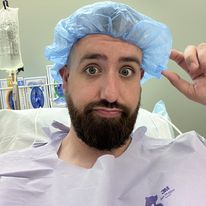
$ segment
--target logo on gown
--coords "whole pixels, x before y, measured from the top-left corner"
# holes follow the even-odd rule
[[[145,198],[146,201],[145,206],[165,206],[161,203],[158,202],[160,202],[165,199],[166,199],[172,195],[175,190],[176,189],[172,189],[168,186],[164,187],[160,192],[160,195],[159,196],[157,195],[153,195]]]
[[[148,197],[145,198],[146,200],[145,206],[163,206],[163,204],[159,203],[157,203],[158,197],[157,195]]]

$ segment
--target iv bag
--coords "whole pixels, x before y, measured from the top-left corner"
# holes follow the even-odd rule
[[[0,70],[4,70],[11,71],[17,70],[19,68],[23,67],[20,48],[19,30],[18,13],[18,8],[13,8],[7,7],[6,9],[2,8],[0,11]]]

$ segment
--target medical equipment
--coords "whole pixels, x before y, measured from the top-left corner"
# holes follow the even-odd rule
[[[67,18],[60,21],[55,28],[54,39],[53,44],[47,47],[45,51],[45,56],[54,63],[52,70],[53,77],[60,82],[62,81],[58,71],[66,64],[72,47],[78,40],[90,34],[104,34],[112,36],[134,44],[142,50],[143,54],[142,67],[145,71],[143,82],[151,77],[155,77],[160,78],[162,70],[166,69],[172,45],[172,39],[171,34],[167,26],[148,17],[127,6],[127,5],[111,1],[104,1],[85,6],[79,9]]]
[[[8,78],[0,80],[0,95],[1,107],[5,109],[22,109],[20,105],[20,103],[19,90],[18,85],[22,85],[20,78],[17,77],[17,73],[13,71],[13,72],[10,73]]]
[[[52,77],[51,72],[52,65],[48,65],[46,66],[47,74],[49,89],[49,93],[50,103],[51,107],[65,107],[66,105],[63,92],[62,85],[63,84],[59,83]]]
[[[18,8],[10,8],[7,0],[3,0],[3,7],[5,7],[0,10],[0,70],[8,71],[9,75],[9,79],[8,77],[6,81],[10,81],[10,82],[7,86],[12,88],[8,91],[7,104],[8,108],[16,109],[20,109],[20,103],[18,87],[18,83],[17,76],[19,72],[23,70],[23,65],[22,61],[20,48],[19,31],[18,12]],[[5,89],[5,84],[2,80],[0,87]],[[3,91],[1,91],[1,95],[3,95]]]
[[[47,85],[47,80],[46,76],[42,76],[38,77],[32,77],[24,78],[26,89],[25,88],[27,99],[27,108],[40,108],[49,107],[48,89],[46,85]]]
[[[50,71],[51,65],[46,65],[47,76],[32,77],[17,77],[16,84],[19,85],[15,87],[18,91],[18,99],[19,105],[17,108],[15,105],[15,100],[13,92],[15,91],[13,81],[11,76],[5,79],[0,79],[0,101],[2,109],[30,109],[37,108],[60,107],[66,107],[66,103],[64,97],[62,88],[62,84],[56,82],[52,77]]]
[[[4,9],[3,7],[0,11],[0,69],[2,70],[11,71],[15,71],[18,69],[23,67],[23,64],[21,56],[20,46],[19,31],[18,12],[18,8],[12,8],[8,7],[8,1],[3,1]]]
[[[27,107],[22,107],[22,106],[24,103],[24,94],[20,93],[22,92],[18,89],[17,84],[19,86],[23,86],[24,85],[24,81],[22,77],[19,77],[18,76],[16,85],[14,87],[14,82],[13,78],[1,79],[0,80],[0,99],[2,107],[2,108],[9,109],[17,109],[17,108],[21,109],[25,109]],[[16,104],[19,103],[19,105]],[[17,92],[18,91],[18,94]]]
[[[5,79],[0,79],[0,105],[2,109],[30,109],[37,108],[60,107],[66,107],[66,104],[62,88],[62,84],[56,82],[52,77],[50,71],[51,65],[46,65],[47,76],[32,77],[25,77],[27,78],[19,77],[15,77],[17,86],[14,87],[14,81],[11,76]],[[13,93],[18,90],[18,100],[20,106],[16,107],[15,100],[16,99]]]

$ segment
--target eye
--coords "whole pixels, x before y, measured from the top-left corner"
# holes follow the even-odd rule
[[[88,66],[85,70],[88,75],[95,75],[99,73],[100,72],[99,68],[96,67],[96,66],[90,65],[92,66]]]
[[[121,76],[125,77],[129,77],[133,74],[133,70],[129,67],[125,67],[121,68],[120,72],[119,72]]]

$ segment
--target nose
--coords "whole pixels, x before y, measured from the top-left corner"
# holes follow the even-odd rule
[[[107,101],[111,103],[116,102],[118,101],[119,97],[119,86],[120,88],[119,82],[117,77],[114,76],[116,75],[108,75],[104,78],[103,79],[101,89],[101,99],[107,100]]]

